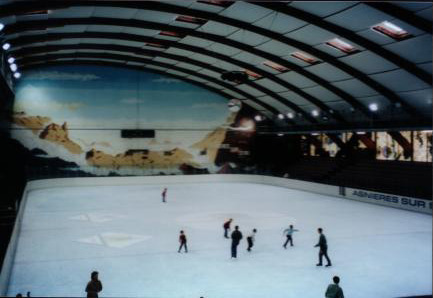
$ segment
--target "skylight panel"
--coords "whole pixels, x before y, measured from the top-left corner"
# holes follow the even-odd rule
[[[402,40],[411,36],[408,32],[394,24],[388,21],[385,21],[372,27],[372,29],[378,32],[386,35],[394,39],[398,40]]]
[[[350,44],[338,38],[334,38],[326,42],[327,45],[339,50],[345,53],[351,53],[358,52],[359,50]]]
[[[271,68],[280,72],[285,72],[289,70],[289,69],[281,65],[271,61],[267,60],[262,63],[262,64]]]
[[[254,79],[258,79],[262,78],[262,76],[254,72],[247,69],[242,69],[242,71],[243,71],[250,77]]]
[[[166,49],[168,48],[168,46],[157,43],[146,43],[145,46],[147,46]]]
[[[191,16],[182,15],[175,18],[176,21],[190,23],[194,24],[201,25],[205,24],[207,21],[206,19],[203,19]]]
[[[315,58],[304,53],[300,52],[295,52],[291,54],[291,56],[303,61],[310,64],[314,64],[318,63],[318,60]]]
[[[174,37],[182,38],[186,36],[185,34],[177,33],[178,32],[166,31],[161,31],[160,30],[159,35],[165,36]]]
[[[198,3],[201,3],[215,6],[227,8],[228,7],[233,3],[233,1],[229,1],[211,0],[199,0]]]

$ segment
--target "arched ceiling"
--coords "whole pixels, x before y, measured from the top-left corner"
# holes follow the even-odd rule
[[[48,65],[89,63],[146,69],[173,76],[204,87],[228,98],[237,98],[266,116],[280,127],[301,127],[313,129],[338,129],[388,127],[431,127],[432,81],[432,2],[298,2],[180,1],[1,1],[0,22],[5,25],[1,38],[12,45],[8,55],[15,57],[20,70],[32,69]],[[221,74],[226,71],[246,71],[251,74],[247,82],[239,84],[221,80]],[[372,27],[386,21],[405,30],[407,34],[390,37],[387,31],[380,32]],[[336,38],[352,46],[351,50],[340,50],[331,44]],[[293,115],[293,119],[278,119],[280,113]],[[374,112],[369,109],[371,103],[376,103],[380,109]]]

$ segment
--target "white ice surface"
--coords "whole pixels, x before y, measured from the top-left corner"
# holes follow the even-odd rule
[[[31,291],[33,296],[85,296],[84,289],[91,271],[98,270],[104,287],[100,297],[160,297],[253,298],[324,297],[324,291],[334,275],[339,275],[345,296],[351,298],[380,298],[432,293],[432,216],[277,187],[242,183],[210,183],[205,184],[175,184],[168,187],[167,203],[161,203],[161,192],[164,185],[76,187],[31,191],[26,206],[9,288],[8,296]],[[251,253],[247,253],[245,239],[240,243],[238,260],[230,260],[230,241],[223,238],[222,223],[231,217],[245,235],[252,229],[257,228],[256,242]],[[327,238],[333,267],[316,267],[318,249],[313,247],[318,241],[317,227],[322,227]],[[294,234],[294,246],[285,250],[281,247],[285,239],[282,233],[289,223],[301,230]],[[178,253],[178,232],[184,229],[188,239],[189,254]]]

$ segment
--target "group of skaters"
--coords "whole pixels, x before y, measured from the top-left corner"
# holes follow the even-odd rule
[[[229,238],[229,233],[231,230],[232,218],[229,218],[223,225],[224,232],[223,237],[232,240],[231,247],[231,259],[237,259],[237,248],[243,238],[242,232],[239,229],[238,224],[235,227]],[[326,237],[323,233],[323,229],[318,227],[317,231],[319,235],[319,242],[313,247],[319,247],[319,262],[315,266],[323,266],[323,258],[324,256],[327,262],[326,267],[333,266],[327,253],[328,247]],[[333,280],[334,283],[329,285],[326,291],[325,297],[330,298],[344,298],[343,292],[339,284],[340,278],[334,275]],[[285,243],[283,244],[283,248],[287,250],[287,245],[293,246],[293,236],[294,232],[298,232],[300,230],[295,229],[293,225],[289,225],[289,227],[282,232],[286,237]],[[181,230],[179,236],[179,241],[180,245],[178,251],[179,254],[183,247],[186,254],[188,252],[187,239],[184,231]],[[246,238],[248,246],[247,250],[249,253],[254,245],[257,229],[253,228]],[[162,194],[162,202],[166,204],[167,188],[164,188]]]

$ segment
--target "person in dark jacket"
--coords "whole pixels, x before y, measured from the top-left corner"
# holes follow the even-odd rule
[[[162,194],[161,193],[162,198],[162,202],[165,203],[166,202],[167,188],[164,188]]]
[[[187,242],[186,235],[185,235],[183,230],[180,231],[179,240],[180,246],[178,250],[178,253],[180,253],[183,246],[186,254],[188,251],[187,246]]]
[[[233,220],[231,217],[230,219],[223,224],[224,232],[224,236],[225,238],[229,238],[228,236],[228,232],[230,229],[230,225]]]
[[[326,257],[327,263],[326,267],[328,267],[332,265],[330,260],[327,254],[327,250],[328,248],[326,238],[324,234],[323,233],[322,234],[323,230],[322,228],[318,228],[318,233],[320,234],[319,241],[315,246],[320,248],[319,251],[319,263],[315,265],[318,266],[322,266],[322,259],[324,255]]]
[[[235,230],[231,235],[232,240],[231,251],[231,257],[233,258],[237,258],[237,246],[239,245],[240,241],[242,238],[243,237],[241,232],[239,231],[239,227],[237,226],[235,226]]]
[[[100,280],[98,278],[98,273],[99,272],[95,271],[91,273],[91,279],[88,283],[85,290],[87,293],[87,298],[98,298],[98,294],[101,290],[102,292],[102,284]]]
[[[326,298],[344,298],[344,294],[342,289],[339,285],[340,279],[338,276],[334,276],[333,279],[334,284],[330,284],[327,288],[325,295]]]

